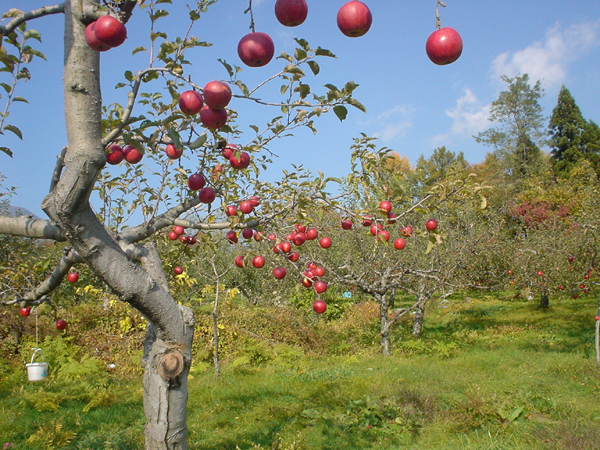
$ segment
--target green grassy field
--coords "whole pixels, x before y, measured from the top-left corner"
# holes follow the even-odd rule
[[[223,375],[217,380],[209,364],[197,363],[192,370],[188,416],[190,449],[425,449],[429,450],[488,449],[540,449],[583,450],[600,448],[600,369],[596,363],[593,344],[596,299],[556,300],[548,310],[539,310],[535,304],[494,299],[465,301],[454,299],[451,311],[446,315],[433,308],[426,318],[425,334],[419,342],[409,338],[408,323],[396,331],[393,357],[385,358],[366,350],[342,354],[310,355],[285,344],[268,349],[270,358],[238,358],[223,362]],[[143,419],[140,380],[95,373],[66,382],[55,379],[29,384],[23,372],[4,366],[0,383],[0,443],[11,442],[14,449],[142,449]]]

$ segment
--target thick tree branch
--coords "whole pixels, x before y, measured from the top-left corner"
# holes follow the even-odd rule
[[[0,35],[6,35],[10,33],[16,29],[19,25],[25,22],[30,20],[48,15],[63,13],[65,5],[62,3],[57,5],[51,6],[42,7],[28,12],[19,14],[11,20],[4,26],[0,26]]]
[[[35,239],[49,239],[60,242],[66,241],[66,237],[62,233],[59,228],[52,224],[50,221],[41,219],[34,219],[28,215],[26,216],[20,216],[15,218],[11,217],[0,217],[0,234],[27,237]]]

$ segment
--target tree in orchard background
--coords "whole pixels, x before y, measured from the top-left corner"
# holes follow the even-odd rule
[[[235,96],[256,103],[264,103],[258,90],[273,80],[283,81],[283,100],[273,103],[279,115],[264,125],[251,125],[252,136],[244,145],[227,146],[228,141],[240,139],[242,132],[235,124],[236,111],[209,99],[206,79],[200,85],[187,74],[186,50],[207,45],[191,34],[191,28],[215,1],[199,1],[188,13],[190,26],[183,36],[170,40],[161,30],[161,19],[169,14],[166,2],[139,3],[127,0],[99,5],[90,1],[69,0],[61,4],[26,12],[14,9],[6,13],[7,23],[0,28],[3,39],[2,64],[13,77],[13,85],[3,86],[9,94],[9,103],[26,100],[13,94],[19,81],[30,77],[26,65],[34,57],[45,57],[30,45],[41,36],[28,26],[29,22],[57,13],[65,17],[64,98],[68,145],[60,152],[51,179],[51,187],[41,206],[50,220],[0,217],[0,233],[69,243],[49,277],[30,289],[21,290],[3,304],[37,306],[46,301],[75,264],[86,264],[118,297],[138,310],[149,321],[143,356],[146,427],[146,448],[186,448],[187,434],[185,414],[194,320],[190,309],[173,300],[154,237],[174,225],[188,228],[187,246],[200,240],[198,234],[230,227],[230,221],[217,221],[223,215],[213,203],[217,197],[226,203],[243,201],[259,190],[258,169],[270,161],[261,150],[271,141],[303,125],[315,131],[314,119],[331,110],[342,120],[347,114],[346,104],[365,110],[351,95],[357,84],[349,82],[341,90],[330,84],[322,94],[312,91],[304,76],[306,71],[319,74],[318,58],[334,56],[326,49],[310,47],[307,41],[296,39],[298,47],[290,54],[282,53],[283,69],[253,89],[240,80],[241,67],[222,61],[230,85],[238,87]],[[125,26],[136,6],[148,14],[152,31],[148,49],[141,44],[132,52],[148,52],[151,63],[141,70],[127,70],[117,88],[123,90],[124,104],[102,105],[99,60],[102,51],[116,51],[127,35]],[[252,39],[243,39],[237,52],[247,65],[265,65],[274,55],[264,35],[257,48],[251,48]],[[260,199],[268,205],[269,195],[285,200],[286,185],[277,187]],[[206,105],[199,112],[193,102],[198,96],[183,92],[204,92]],[[95,188],[102,205],[97,215],[90,203]],[[6,123],[3,115],[2,129],[21,136],[18,126]],[[194,173],[203,176],[205,186],[190,181]],[[132,227],[126,219],[141,216],[141,224]],[[116,174],[104,169],[107,164],[121,167]],[[275,217],[265,210],[265,220]],[[10,149],[2,148],[10,156]]]

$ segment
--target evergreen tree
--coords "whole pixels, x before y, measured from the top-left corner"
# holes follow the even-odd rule
[[[600,127],[594,121],[590,120],[585,122],[582,137],[585,158],[590,162],[599,178],[600,178]]]
[[[559,93],[557,104],[554,109],[549,124],[550,143],[553,168],[556,175],[567,177],[572,167],[583,157],[586,150],[584,147],[583,135],[586,124],[581,112],[569,90],[563,85]]]

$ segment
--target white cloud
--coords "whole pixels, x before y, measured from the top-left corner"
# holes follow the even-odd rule
[[[542,80],[543,84],[547,88],[559,85],[565,82],[567,78],[569,65],[582,56],[593,47],[600,44],[600,19],[595,22],[574,25],[564,30],[559,24],[547,31],[544,41],[535,42],[524,49],[514,52],[505,52],[496,57],[492,64],[492,73],[494,81],[498,81],[502,75],[513,76],[520,74],[528,73],[532,81]]]
[[[382,140],[384,144],[389,144],[393,139],[405,136],[407,131],[413,126],[411,118],[413,111],[411,107],[404,105],[398,105],[390,109],[382,112],[381,112],[375,116],[373,116],[363,123],[368,124],[379,124],[379,130],[372,134],[373,136]]]
[[[448,143],[453,136],[465,137],[469,138],[474,135],[486,129],[489,125],[488,116],[489,118],[489,105],[482,105],[474,93],[469,89],[465,89],[463,96],[456,100],[456,106],[445,111],[446,115],[454,121],[447,134],[434,136],[432,140],[435,146]]]

